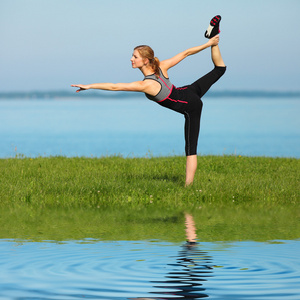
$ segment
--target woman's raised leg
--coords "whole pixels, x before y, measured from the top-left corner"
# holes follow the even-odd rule
[[[221,67],[225,67],[225,64],[222,58],[220,50],[219,45],[214,45],[216,46],[211,46],[211,57],[213,62],[215,66]]]

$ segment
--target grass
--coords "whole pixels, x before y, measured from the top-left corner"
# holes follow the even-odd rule
[[[5,209],[0,211],[0,239],[12,239],[22,241],[65,241],[72,240],[92,242],[100,240],[161,240],[173,242],[183,242],[185,238],[184,209],[166,209],[152,208],[128,209],[124,208],[120,209],[64,208],[35,208],[28,205],[22,207]],[[242,206],[215,207],[211,205],[189,210],[195,221],[199,241],[258,241],[291,240],[300,238],[300,220],[299,209],[292,207],[251,208]]]
[[[159,239],[173,241],[184,241],[184,210],[193,214],[198,228],[197,234],[200,240],[206,241],[297,239],[300,238],[299,181],[300,159],[257,157],[227,156],[200,156],[194,185],[184,188],[185,166],[185,157],[122,158],[123,157],[83,158],[49,157],[0,159],[0,239],[54,240],[58,241],[73,240],[81,240],[87,238],[106,240],[132,240]]]
[[[184,188],[185,164],[185,157],[122,158],[117,157],[89,158],[44,157],[34,158],[22,158],[0,159],[0,166],[1,173],[0,182],[0,207],[20,206],[25,204],[37,207],[61,207],[66,208],[121,207],[132,208],[153,206],[166,207],[195,207],[212,204],[219,205],[253,205],[257,207],[261,206],[284,205],[298,205],[300,197],[299,186],[300,159],[289,158],[248,157],[234,156],[204,156],[198,158],[198,168],[193,186]]]

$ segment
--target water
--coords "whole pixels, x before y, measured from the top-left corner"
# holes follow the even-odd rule
[[[103,299],[110,300],[133,299],[144,297],[155,299],[199,299],[205,297],[213,299],[244,299],[271,300],[282,299],[300,299],[300,263],[299,259],[300,241],[286,241],[258,242],[248,241],[227,243],[223,242],[215,243],[207,242],[194,246],[187,247],[184,243],[172,243],[155,240],[141,241],[100,241],[88,240],[55,243],[50,241],[46,242],[24,242],[12,240],[0,240],[0,299]]]
[[[183,116],[161,107],[142,96],[141,98],[129,99],[111,99],[103,97],[99,100],[86,98],[77,98],[50,100],[6,100],[0,101],[0,158],[13,157],[17,154],[33,157],[40,156],[62,155],[67,156],[101,156],[110,155],[137,156],[184,155]],[[300,101],[296,98],[242,98],[238,99],[224,98],[217,99],[207,97],[204,101],[204,106],[201,123],[201,129],[198,150],[199,154],[207,155],[238,154],[238,155],[284,157],[300,157],[300,121],[299,117]]]
[[[11,239],[1,225],[4,238],[0,240],[0,300],[39,299],[104,299],[108,300],[139,299],[199,299],[204,297],[214,299],[262,300],[267,299],[300,299],[300,240],[275,240],[263,242],[247,241],[219,242],[200,242],[198,246],[187,247],[184,242],[167,242],[163,240],[115,240],[87,239],[60,241],[46,240],[39,242],[26,241],[21,238]],[[74,100],[28,100],[0,101],[0,157],[14,157],[17,153],[32,157],[54,155],[77,156],[97,156],[119,154],[126,156],[164,155],[183,154],[184,145],[183,132],[183,117],[144,99],[104,99],[98,100],[86,99]],[[208,98],[204,104],[199,149],[200,154],[232,154],[268,156],[300,157],[300,130],[299,115],[300,101],[292,98],[278,99],[218,99]],[[24,231],[28,236],[29,218],[33,218],[29,212],[24,221],[14,220],[15,226],[11,232],[18,233]],[[250,232],[262,234],[264,217],[257,226],[252,226]],[[38,238],[44,227],[37,221],[32,222]],[[276,219],[272,228],[279,237],[282,232]],[[110,227],[103,232],[97,231],[98,236],[111,235]],[[57,223],[52,220],[47,230],[56,229]],[[214,234],[213,227],[218,223],[206,227],[210,235]],[[76,225],[67,231],[74,238]],[[171,224],[172,235],[176,235],[175,224]],[[245,239],[245,226],[238,226],[242,232]],[[219,223],[230,231],[235,239],[234,230]],[[292,232],[294,228],[285,228],[285,232]],[[84,229],[80,226],[80,232],[84,234]],[[61,218],[65,223],[68,216]]]

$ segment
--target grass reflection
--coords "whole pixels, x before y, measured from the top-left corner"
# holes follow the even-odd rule
[[[173,242],[183,242],[185,238],[184,224],[185,212],[179,209],[153,209],[147,208],[141,209],[92,209],[74,208],[70,209],[34,208],[27,206],[23,207],[2,209],[0,213],[0,238],[24,241],[66,241],[75,240],[88,243],[110,240],[159,240]],[[223,241],[243,241],[247,240],[258,241],[287,240],[300,238],[299,210],[294,206],[258,207],[234,206],[228,207],[207,205],[200,208],[190,210],[197,225],[196,233],[200,242]]]

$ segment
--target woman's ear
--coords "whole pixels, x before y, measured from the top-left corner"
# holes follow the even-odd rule
[[[148,65],[149,64],[149,60],[150,59],[146,58],[143,60],[144,64],[144,65]]]

